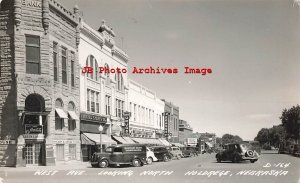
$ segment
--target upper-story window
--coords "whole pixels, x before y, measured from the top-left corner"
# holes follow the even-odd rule
[[[74,88],[75,84],[75,53],[73,52],[71,52],[71,86],[73,86]]]
[[[96,81],[100,80],[99,79],[98,72],[98,65],[97,61],[93,55],[89,55],[86,61],[86,66],[93,68],[93,72],[91,73],[87,73],[87,77],[92,79]]]
[[[116,73],[115,78],[117,86],[117,90],[119,91],[123,91],[124,89],[124,84],[123,77],[121,73]]]
[[[26,73],[33,74],[39,74],[41,73],[40,62],[40,37],[31,35],[26,35]]]
[[[55,42],[53,42],[53,59],[54,75],[54,81],[58,81],[58,44]]]
[[[106,85],[109,86],[110,84],[110,74],[107,72],[105,72]],[[108,64],[105,64],[105,66],[103,66],[109,70],[109,68]]]
[[[61,57],[62,61],[61,59],[62,63],[62,83],[68,84],[67,83],[67,49],[64,47],[62,47],[61,53],[62,53]]]

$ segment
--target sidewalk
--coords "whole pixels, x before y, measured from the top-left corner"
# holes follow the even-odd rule
[[[18,167],[0,167],[0,172],[5,171],[29,171],[46,170],[77,170],[82,169],[91,168],[91,166],[89,162],[66,162],[62,163],[56,163],[56,165],[52,166],[36,166]]]

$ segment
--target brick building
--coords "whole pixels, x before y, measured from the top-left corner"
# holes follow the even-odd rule
[[[78,8],[74,7],[74,12],[70,12],[53,0],[2,0],[0,10],[0,98],[0,166],[52,165],[59,162],[80,161],[79,110],[79,67],[78,60],[79,28],[79,19]]]
[[[186,143],[188,138],[192,138],[191,137],[193,133],[193,128],[189,125],[187,121],[181,120],[179,120],[179,143],[184,144]]]
[[[167,101],[163,99],[161,100],[165,103],[164,112],[165,110],[165,114],[169,114],[168,115],[164,115],[164,121],[166,122],[166,117],[167,119],[167,126],[164,127],[168,129],[169,137],[169,142],[179,143],[179,107],[170,102]],[[164,124],[166,125],[166,123]]]

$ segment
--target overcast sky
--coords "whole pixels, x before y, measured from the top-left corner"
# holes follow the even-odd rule
[[[245,140],[254,138],[259,130],[264,127],[270,127],[281,123],[279,119],[284,108],[288,108],[300,103],[300,27],[300,10],[291,0],[201,0],[197,1],[177,0],[109,0],[105,1],[95,0],[58,0],[70,10],[76,3],[82,12],[85,22],[97,30],[103,18],[115,30],[117,44],[126,51],[130,57],[129,70],[133,67],[174,67],[179,69],[179,73],[175,75],[143,75],[129,74],[130,78],[146,86],[156,92],[158,96],[172,102],[180,107],[180,118],[189,122],[196,132],[214,132],[219,136],[228,133],[241,136]],[[183,66],[206,67],[212,68],[213,72],[210,76],[192,75],[183,74]]]

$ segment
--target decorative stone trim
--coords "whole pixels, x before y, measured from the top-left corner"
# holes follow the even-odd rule
[[[21,11],[22,4],[21,0],[15,0],[14,3],[14,8],[15,22],[16,30],[19,30],[19,26],[21,22],[21,18],[22,10]]]
[[[43,0],[42,3],[42,17],[43,27],[46,33],[48,33],[49,25],[49,4],[48,0]]]

